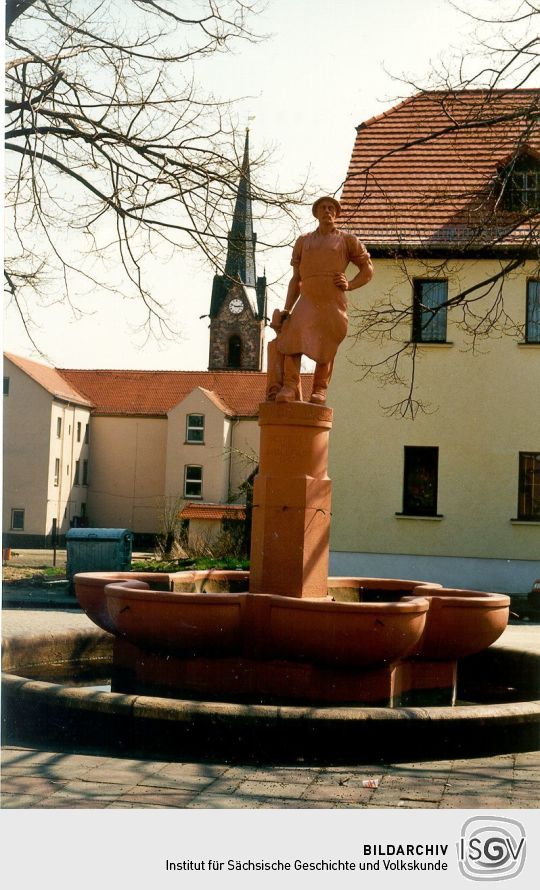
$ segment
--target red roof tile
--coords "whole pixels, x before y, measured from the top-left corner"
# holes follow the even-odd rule
[[[228,406],[213,392],[202,387],[198,388],[224,413],[230,415],[234,415],[234,413]]]
[[[9,353],[5,351],[4,356],[23,371],[36,382],[56,398],[84,406],[91,407],[92,402],[74,388],[56,369],[38,362]]]
[[[348,173],[341,198],[343,228],[351,227],[371,249],[446,245],[476,248],[480,246],[522,244],[531,230],[528,222],[518,225],[517,215],[501,210],[501,202],[495,204],[500,191],[497,185],[502,168],[523,151],[537,158],[540,150],[540,90],[491,91],[464,90],[453,93],[430,92],[418,94],[359,126]]]
[[[243,521],[246,517],[246,508],[242,505],[196,503],[192,503],[185,506],[180,513],[181,519],[220,520],[225,519]]]
[[[214,394],[213,400],[226,412],[238,416],[257,416],[259,404],[265,400],[266,373],[250,371],[154,371],[57,369],[59,374],[93,403],[96,413],[110,415],[146,415],[157,416],[164,415],[187,396],[193,389],[200,387]],[[310,397],[312,385],[312,375],[302,375],[305,399]]]

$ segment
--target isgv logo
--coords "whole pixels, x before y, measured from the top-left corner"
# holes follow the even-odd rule
[[[462,827],[458,848],[458,858],[460,871],[468,879],[481,881],[486,880],[494,881],[513,878],[521,872],[525,861],[526,851],[526,837],[524,828],[518,820],[495,816],[476,816],[467,820]]]

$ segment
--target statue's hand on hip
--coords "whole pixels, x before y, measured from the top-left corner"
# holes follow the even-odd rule
[[[344,291],[347,291],[349,288],[349,283],[344,273],[335,273],[333,281],[334,281],[334,285]]]

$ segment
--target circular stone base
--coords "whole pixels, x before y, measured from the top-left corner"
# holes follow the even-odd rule
[[[105,692],[63,685],[76,677],[99,685],[110,671],[113,637],[101,632],[86,632],[47,637],[29,637],[8,641],[4,649],[3,704],[4,744],[54,741],[66,747],[104,747],[169,756],[281,762],[304,760],[327,762],[401,761],[486,755],[536,749],[538,745],[540,725],[540,701],[536,699],[540,656],[496,647],[474,657],[469,671],[466,658],[459,666],[466,685],[471,679],[498,674],[530,700],[451,707],[400,708],[354,707],[307,707],[179,700]]]

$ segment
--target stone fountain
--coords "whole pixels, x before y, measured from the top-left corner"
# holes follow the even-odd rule
[[[251,572],[184,572],[162,576],[89,573],[75,576],[78,600],[93,622],[114,635],[112,689],[123,693],[233,701],[396,706],[407,704],[451,704],[455,701],[457,660],[485,649],[502,633],[508,621],[509,599],[506,595],[447,589],[426,582],[360,578],[328,578],[331,483],[327,475],[329,434],[332,422],[332,409],[303,402],[281,403],[270,401],[260,405],[260,467],[254,483]]]
[[[191,743],[199,755],[231,751],[233,756],[284,758],[311,756],[336,759],[369,756],[403,759],[416,753],[450,756],[466,750],[528,750],[536,744],[540,715],[537,684],[538,659],[525,653],[496,651],[491,661],[482,654],[502,634],[509,617],[509,598],[502,594],[444,588],[439,584],[413,580],[328,577],[331,484],[327,472],[332,410],[324,403],[334,355],[346,330],[345,291],[366,283],[373,273],[368,253],[353,236],[343,235],[332,225],[340,204],[331,197],[316,201],[313,210],[320,223],[317,232],[298,240],[293,255],[293,272],[285,307],[271,322],[278,335],[269,348],[268,400],[260,405],[260,465],[254,486],[250,572],[90,573],[75,575],[78,602],[101,631],[58,639],[23,640],[4,648],[4,713],[13,714],[15,724],[56,730],[59,736],[120,740],[126,746],[146,737],[154,751],[168,744],[185,751]],[[514,693],[499,705],[455,706],[458,672],[473,659],[485,659],[472,667],[473,673],[515,683]],[[317,361],[311,402],[303,402],[299,385],[300,351]],[[65,686],[66,677],[98,675],[112,678],[111,692]],[[350,260],[360,268],[351,282],[343,274]]]
[[[356,237],[335,227],[342,208],[336,198],[322,195],[311,208],[319,224],[316,231],[299,237],[292,253],[293,268],[283,312],[275,309],[271,325],[277,335],[268,348],[267,401],[259,406],[260,457],[253,495],[250,577],[237,580],[232,573],[208,576],[182,573],[161,580],[172,590],[159,592],[149,587],[146,577],[76,576],[77,597],[92,619],[115,636],[113,651],[113,691],[229,700],[393,705],[414,701],[416,695],[451,704],[455,699],[457,658],[488,647],[505,629],[509,612],[509,598],[503,595],[443,590],[439,585],[376,579],[328,579],[331,485],[327,472],[329,437],[333,414],[325,401],[336,352],[347,331],[347,291],[363,286],[374,275],[370,255]],[[310,402],[302,401],[300,370],[302,353],[316,362]],[[351,280],[344,274],[351,262],[359,271]]]

